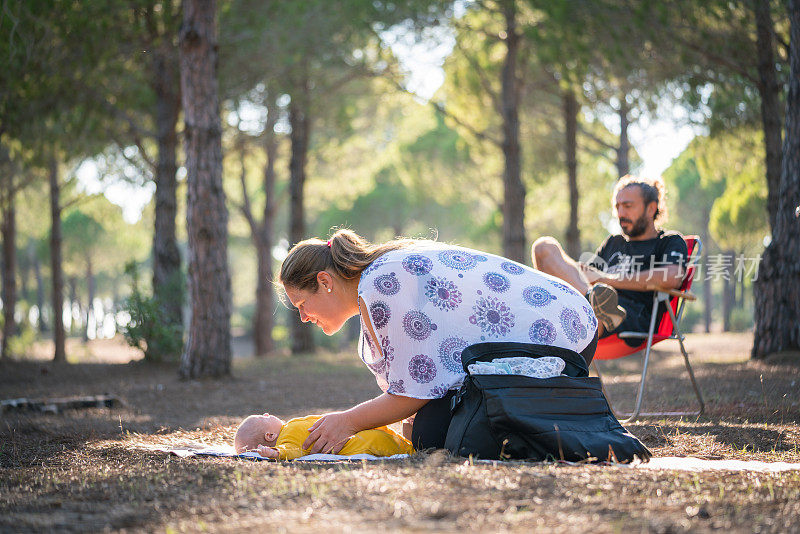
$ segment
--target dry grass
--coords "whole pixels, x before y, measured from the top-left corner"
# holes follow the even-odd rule
[[[679,531],[786,532],[800,529],[800,470],[780,473],[649,471],[620,466],[574,466],[518,463],[475,464],[438,453],[419,453],[406,461],[340,464],[282,464],[211,459],[178,459],[148,448],[191,441],[212,444],[229,443],[236,422],[246,414],[267,410],[285,417],[346,407],[378,393],[372,377],[350,353],[264,360],[236,360],[234,377],[218,381],[180,382],[173,367],[124,362],[124,353],[107,343],[102,350],[88,346],[91,362],[59,367],[42,361],[10,362],[0,367],[0,398],[113,394],[125,401],[123,408],[78,410],[58,415],[7,413],[0,420],[0,531],[238,531],[252,529],[299,532],[340,531],[542,531],[562,532]],[[796,393],[800,368],[786,363],[766,364],[747,360],[750,338],[744,335],[691,335],[688,343],[708,405],[707,414],[695,420],[665,419],[628,425],[658,456],[687,455],[711,459],[747,459],[800,462],[800,410]],[[683,385],[679,352],[667,346],[655,355],[646,409],[680,409],[691,405],[692,392]],[[629,374],[639,369],[636,360],[603,365],[611,397],[631,406],[635,385]]]

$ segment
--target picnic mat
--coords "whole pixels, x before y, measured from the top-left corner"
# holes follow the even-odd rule
[[[652,457],[649,462],[635,462],[628,464],[615,464],[623,467],[656,470],[705,471],[717,470],[732,471],[777,472],[796,470],[800,470],[800,463],[732,460],[712,460],[690,457],[676,457]],[[184,458],[199,456],[224,457],[245,459],[256,461],[270,461],[254,452],[236,454],[231,447],[220,446],[216,447],[190,446],[183,447],[160,448],[157,449]],[[377,460],[390,460],[407,458],[409,454],[399,454],[387,457],[382,457],[366,454],[358,454],[349,456],[330,454],[311,454],[292,460],[301,462],[328,461]],[[495,460],[483,460],[479,463],[503,463]]]
[[[276,461],[271,459],[263,457],[254,452],[249,452],[238,454],[235,453],[232,447],[221,446],[213,447],[199,447],[190,445],[185,447],[160,448],[156,449],[184,458],[199,456],[222,457],[236,458],[257,461]],[[368,454],[342,455],[318,453],[320,454],[311,454],[297,458],[291,461],[300,462],[308,461],[311,462],[325,461],[380,460],[391,460],[407,458],[409,454],[398,454],[386,457],[381,457]]]
[[[666,469],[686,471],[702,471],[715,470],[769,472],[778,472],[794,470],[800,470],[800,463],[751,461],[735,460],[712,460],[690,457],[652,457],[648,463],[632,463],[631,467],[645,469]]]

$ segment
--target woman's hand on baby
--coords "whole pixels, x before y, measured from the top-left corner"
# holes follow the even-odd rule
[[[263,457],[277,459],[280,454],[276,448],[263,445],[258,445],[256,451],[257,453]]]
[[[311,453],[327,453],[334,454],[338,453],[355,433],[355,429],[346,412],[333,412],[323,416],[309,428],[309,435],[302,445],[303,449],[310,450]]]

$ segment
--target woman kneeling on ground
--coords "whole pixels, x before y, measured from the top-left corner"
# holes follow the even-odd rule
[[[350,230],[338,230],[328,241],[309,239],[294,245],[281,266],[280,281],[291,304],[299,310],[301,321],[314,323],[328,335],[336,333],[351,316],[360,315],[361,329],[358,354],[375,376],[383,394],[347,410],[327,414],[312,426],[303,447],[315,452],[337,453],[354,433],[404,420],[403,432],[416,449],[443,448],[450,419],[450,400],[465,378],[460,352],[471,344],[495,341],[534,343],[566,348],[582,354],[589,363],[597,346],[597,320],[585,297],[558,279],[502,257],[465,248],[424,240],[396,240],[374,246]]]

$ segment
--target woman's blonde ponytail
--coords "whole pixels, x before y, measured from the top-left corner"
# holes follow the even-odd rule
[[[314,291],[318,290],[317,274],[324,270],[333,272],[343,279],[349,280],[358,277],[363,270],[376,259],[387,252],[407,247],[419,241],[408,239],[398,239],[381,244],[373,244],[349,229],[338,229],[327,242],[316,238],[307,239],[296,244],[289,252],[281,267],[279,279],[282,285],[298,289]]]

